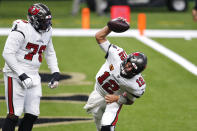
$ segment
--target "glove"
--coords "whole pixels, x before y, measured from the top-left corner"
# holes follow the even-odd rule
[[[25,89],[31,88],[33,86],[33,82],[31,78],[24,73],[20,75],[19,78],[21,80],[22,84]]]
[[[57,87],[59,83],[59,81],[60,73],[58,72],[56,72],[52,74],[52,78],[48,85],[50,89],[51,88],[52,89]]]

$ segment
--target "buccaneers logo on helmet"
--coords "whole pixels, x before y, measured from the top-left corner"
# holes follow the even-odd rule
[[[46,5],[39,3],[35,3],[37,4],[33,4],[28,10],[28,20],[35,29],[39,32],[44,32],[49,31],[52,25],[51,20],[52,18],[51,13],[49,9]]]

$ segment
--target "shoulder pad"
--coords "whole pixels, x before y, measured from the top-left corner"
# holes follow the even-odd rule
[[[20,32],[25,38],[26,25],[27,27],[28,21],[22,20],[16,20],[13,22],[12,31],[17,31]]]
[[[127,91],[131,93],[134,97],[139,98],[142,94],[143,96],[144,91],[145,93],[146,84],[142,76],[140,75],[142,74],[139,74],[130,79],[127,79],[125,83],[124,83],[127,88]]]
[[[108,50],[113,53],[116,52],[122,52],[124,50],[122,48],[116,45],[112,44],[111,43],[111,48]]]
[[[116,45],[112,44],[112,46],[114,49],[119,51],[120,50],[124,50],[122,48]]]
[[[28,21],[22,20],[15,20],[13,23],[12,29],[14,29],[17,24],[17,28],[20,29],[24,29],[25,25],[26,27],[28,23]]]
[[[52,29],[53,31],[52,26],[51,29],[47,32],[50,33],[52,36]]]

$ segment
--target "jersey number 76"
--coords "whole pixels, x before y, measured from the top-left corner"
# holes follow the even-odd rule
[[[40,49],[39,46],[39,45],[31,43],[28,43],[26,47],[26,49],[31,50],[33,51],[31,52],[30,52],[24,56],[24,59],[32,61],[34,54],[35,56],[37,52],[39,56],[38,59],[41,64],[42,60],[42,54],[46,48],[46,45],[44,45],[40,46]]]

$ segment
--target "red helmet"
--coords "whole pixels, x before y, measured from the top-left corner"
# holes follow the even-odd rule
[[[146,67],[147,63],[147,59],[146,55],[142,54],[144,53],[139,52],[135,52],[127,56],[127,58],[121,63],[120,70],[120,75],[125,78],[131,78],[136,75],[142,72]],[[126,69],[126,65],[129,61],[131,63],[131,67],[132,67],[130,71],[127,71]]]
[[[37,4],[33,4],[28,10],[28,20],[32,25],[38,32],[42,32],[49,31],[52,25],[51,21],[52,15],[51,17],[51,13],[49,9],[46,5],[39,3],[35,3]]]

